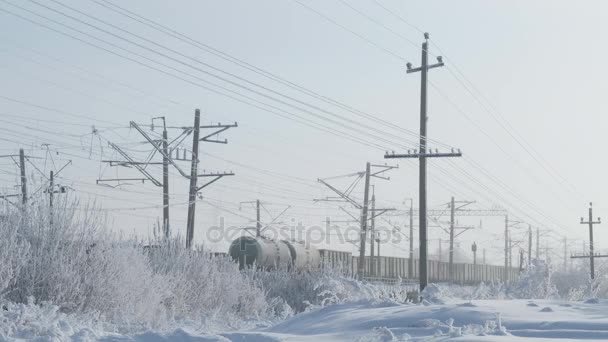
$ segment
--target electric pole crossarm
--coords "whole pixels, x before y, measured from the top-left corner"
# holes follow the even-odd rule
[[[190,178],[190,175],[189,175],[182,170],[174,161],[171,157],[172,156],[167,155],[160,146],[156,144],[154,140],[150,138],[148,134],[141,129],[138,124],[133,121],[130,121],[130,125],[136,129],[151,145],[155,147],[155,149],[175,167],[182,176],[186,178]],[[195,157],[198,158],[198,156]]]
[[[126,181],[141,181],[142,183],[150,179],[144,178],[116,178],[112,179],[97,179],[95,183],[99,185],[100,182],[107,182]]]
[[[432,158],[455,157],[462,157],[462,153],[460,152],[456,152],[458,153],[416,153],[404,154],[386,153],[384,156],[385,159],[409,158]]]
[[[207,126],[201,126],[199,127],[204,129],[209,128],[213,128],[217,130],[199,139],[199,141],[204,141],[208,142],[217,143],[227,144],[227,139],[222,140],[218,140],[208,139],[211,137],[225,131],[229,129],[229,128],[238,127],[237,123],[235,122],[234,124],[230,125],[220,125],[222,124]]]
[[[156,186],[161,187],[162,185],[159,181],[154,178],[154,177],[138,164],[133,164],[133,166],[149,180]],[[135,162],[130,156],[123,151],[118,146],[111,142],[109,142],[110,146],[120,154],[131,163]]]
[[[232,176],[235,174],[233,173],[226,173],[222,174],[212,174],[202,175],[198,175],[198,177],[216,177],[201,186],[196,188],[196,190],[197,192],[210,185],[217,181],[225,176]]]
[[[345,194],[328,183],[321,179],[318,179],[318,183],[319,182],[323,184],[333,191],[346,201],[352,204],[354,207],[358,209],[362,209],[363,206],[362,206],[353,200]]]

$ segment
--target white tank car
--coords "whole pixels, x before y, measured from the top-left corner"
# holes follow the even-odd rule
[[[286,244],[289,248],[292,258],[292,266],[298,269],[306,269],[317,268],[321,265],[319,249],[314,248],[310,247],[300,242],[296,242],[284,240],[285,241],[281,241]]]
[[[231,243],[228,254],[236,261],[238,261],[240,268],[252,267],[254,264],[259,267],[267,269],[282,266],[294,267],[297,269],[307,269],[319,267],[320,263],[320,254],[318,250],[314,248],[308,248],[301,243],[282,240],[282,241],[271,240],[263,237],[254,237],[244,236],[238,238]]]
[[[285,243],[264,238],[265,237],[256,237],[242,236],[233,241],[229,248],[229,255],[236,261],[238,261],[240,268],[252,267],[254,264],[263,268],[272,268],[292,264],[292,258],[289,248]]]

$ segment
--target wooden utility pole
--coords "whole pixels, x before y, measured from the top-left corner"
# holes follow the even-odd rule
[[[419,239],[420,243],[419,250],[420,255],[419,260],[419,270],[420,292],[427,286],[428,282],[427,264],[428,260],[427,227],[427,190],[426,167],[426,159],[430,157],[461,157],[461,152],[456,153],[453,151],[450,153],[431,153],[430,149],[427,154],[427,95],[428,71],[433,68],[441,67],[444,65],[442,57],[437,57],[437,63],[429,65],[428,60],[428,45],[429,33],[424,33],[425,40],[422,44],[421,66],[413,69],[411,63],[406,63],[407,73],[421,72],[420,113],[420,143],[418,153],[400,154],[385,154],[385,158],[419,158],[419,207],[420,211],[419,220]]]
[[[588,221],[585,222],[581,216],[581,224],[585,224],[589,226],[589,249],[590,269],[590,273],[591,279],[594,279],[594,256],[595,258],[594,251],[593,228],[593,224],[600,224],[601,221],[599,217],[597,221],[593,221],[592,214],[592,203],[589,204],[589,212]]]
[[[368,213],[369,195],[370,169],[371,165],[369,161],[366,164],[364,192],[364,196],[363,205],[361,211],[361,215],[360,230],[361,228],[360,237],[359,262],[358,263],[358,275],[359,279],[363,279],[365,270],[365,252],[367,229]]]
[[[195,216],[196,198],[197,190],[198,170],[199,152],[198,154],[199,144],[200,120],[200,110],[196,108],[193,130],[192,159],[189,190],[189,196],[187,220],[186,248],[191,248],[194,232]]]

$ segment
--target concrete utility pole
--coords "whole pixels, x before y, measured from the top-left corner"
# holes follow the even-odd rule
[[[486,262],[486,249],[483,249],[483,263],[485,266]]]
[[[471,249],[473,253],[473,264],[476,265],[477,263],[477,255],[476,257],[477,250],[477,246],[475,242],[472,245]]]
[[[568,258],[567,253],[567,238],[564,238],[564,256],[564,270],[568,269],[567,268],[567,262]]]
[[[592,214],[592,203],[590,203],[589,206],[589,214],[588,221],[585,222],[583,218],[581,216],[581,224],[587,224],[589,227],[589,249],[590,269],[590,273],[591,279],[594,279],[594,256],[595,258],[594,252],[593,229],[593,225],[596,224],[600,224],[601,222],[599,216],[597,221],[593,221]]]
[[[370,270],[371,276],[376,276],[375,263],[376,265],[375,250],[376,237],[375,224],[375,219],[373,215],[371,219],[370,230]],[[372,184],[373,192],[371,202],[372,210],[372,214],[375,210],[375,190]]]
[[[28,199],[27,194],[27,180],[25,168],[25,157],[24,150],[21,148],[19,151],[19,156],[20,164],[19,162],[20,170],[21,184],[21,188],[22,204],[26,205]]]
[[[424,33],[425,40],[422,44],[421,66],[413,69],[411,63],[407,63],[407,73],[421,72],[421,78],[420,115],[420,144],[418,153],[397,155],[399,154],[385,154],[385,158],[419,158],[419,205],[420,209],[419,222],[420,257],[419,262],[420,292],[427,286],[428,282],[427,263],[428,259],[427,242],[427,192],[426,169],[426,159],[430,157],[461,157],[460,150],[457,154],[453,151],[450,153],[431,153],[432,149],[427,152],[427,123],[428,119],[427,114],[427,81],[428,70],[439,67],[444,65],[442,57],[437,57],[438,63],[428,65],[428,45],[429,33]]]
[[[524,251],[521,249],[520,248],[519,255],[520,253],[519,262],[519,272],[521,273],[523,269],[524,257]]]
[[[504,266],[504,282],[507,283],[508,281],[508,277],[509,271],[508,269],[509,265],[508,260],[509,262],[509,257],[508,255],[509,251],[509,247],[508,243],[509,239],[509,228],[508,215],[505,215],[505,221],[504,242],[505,243],[504,250],[505,255]]]
[[[539,260],[540,256],[539,254],[540,248],[540,230],[538,227],[536,230],[536,253],[535,251],[536,256],[536,260]]]
[[[370,178],[373,177],[386,180],[390,179],[381,175],[386,171],[397,168],[399,166],[379,165],[373,165],[367,161],[365,171],[351,174],[323,179],[318,179],[318,181],[327,187],[340,197],[327,197],[323,199],[315,199],[315,201],[341,201],[348,202],[357,209],[362,210],[359,218],[361,233],[360,231],[359,261],[357,269],[359,279],[363,279],[365,271],[365,259],[366,239],[369,217],[369,198]],[[341,191],[327,182],[330,179],[342,178],[344,177],[356,177],[353,182],[346,191]],[[364,185],[364,199],[362,205],[350,196],[352,192],[361,178],[365,178]],[[394,209],[393,208],[383,209],[377,209],[373,207],[371,218],[374,218]],[[357,218],[341,207],[348,215],[355,219]],[[372,244],[375,237],[371,236]],[[372,171],[372,167],[378,169]]]
[[[260,201],[258,198],[256,201],[256,237],[260,237],[261,235],[261,225],[260,205]]]
[[[509,251],[508,255],[509,261],[508,259],[509,268],[512,268],[512,239],[511,234],[509,231],[509,236],[508,243]]]
[[[363,204],[361,212],[361,218],[360,247],[359,254],[358,271],[358,275],[359,279],[363,279],[365,270],[365,250],[367,230],[368,212],[369,196],[370,170],[371,166],[370,162],[366,162],[364,197]]]
[[[413,234],[413,199],[410,199],[409,220],[409,249],[408,272],[408,277],[409,279],[413,279],[414,272],[413,267],[414,269],[414,247],[413,243],[414,239]]]
[[[196,196],[197,190],[198,170],[199,152],[198,154],[199,144],[200,120],[200,110],[196,108],[193,130],[193,138],[192,153],[191,170],[189,190],[189,196],[187,220],[186,248],[191,248],[193,239],[195,218]]]
[[[163,232],[166,239],[168,239],[170,235],[169,202],[169,148],[168,136],[165,119],[166,118],[162,117],[163,123],[163,140],[162,144],[163,148],[163,209]]]
[[[449,246],[449,277],[451,283],[454,278],[453,265],[454,243],[454,237],[455,215],[455,201],[452,195],[450,205],[450,229],[449,233],[450,237]]]

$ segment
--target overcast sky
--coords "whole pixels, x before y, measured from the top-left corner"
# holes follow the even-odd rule
[[[603,1],[568,2],[564,1],[463,1],[329,0],[191,1],[130,0],[120,2],[121,7],[326,98],[316,98],[172,37],[109,9],[116,2],[55,0],[1,1],[0,89],[2,153],[15,153],[21,145],[31,155],[46,158],[35,162],[44,175],[53,169],[42,144],[49,144],[57,168],[70,158],[74,163],[62,172],[60,182],[73,188],[83,201],[96,199],[113,222],[114,230],[146,236],[162,213],[162,205],[161,188],[137,182],[114,189],[95,185],[96,178],[140,177],[134,169],[106,167],[100,160],[121,158],[108,146],[109,140],[125,148],[136,160],[144,160],[151,149],[137,132],[128,128],[131,119],[149,127],[151,117],[165,115],[170,126],[192,126],[194,109],[201,108],[204,124],[238,122],[239,126],[220,135],[230,144],[201,144],[201,170],[233,171],[238,175],[224,178],[202,191],[204,200],[197,203],[196,242],[204,242],[204,231],[224,216],[228,225],[246,225],[254,215],[251,205],[239,206],[239,202],[261,199],[272,216],[292,205],[281,221],[323,225],[327,215],[335,222],[348,220],[340,205],[358,217],[358,212],[345,204],[312,202],[332,194],[315,180],[364,170],[366,161],[385,164],[382,151],[414,149],[419,123],[420,74],[405,74],[406,61],[419,65],[423,30],[431,33],[430,55],[443,55],[446,67],[429,71],[429,146],[444,151],[460,147],[465,157],[429,161],[429,207],[442,209],[450,199],[476,201],[470,208],[506,208],[512,220],[526,223],[513,232],[514,239],[526,239],[527,223],[548,231],[540,244],[552,246],[555,260],[563,255],[561,238],[568,237],[573,251],[580,251],[588,229],[578,223],[592,200],[598,217],[608,212],[606,166],[601,147],[606,146],[605,83],[607,76],[607,4]],[[417,208],[417,160],[398,160],[400,168],[387,173],[391,180],[373,179],[378,206],[404,209],[404,199],[414,197]],[[505,218],[458,218],[459,225],[478,227],[458,237],[464,251],[475,240],[495,263],[501,260]],[[187,182],[174,168],[171,172],[172,233],[185,234]],[[0,160],[5,193],[14,192],[18,171],[10,159]],[[431,251],[449,236],[439,227],[430,228]],[[408,243],[403,240],[398,246],[384,245],[383,254],[403,255]],[[608,248],[608,235],[600,225],[596,231],[596,246]],[[397,225],[407,222],[405,215],[389,219]],[[31,166],[28,173],[42,183],[41,175]],[[349,179],[331,181],[338,187],[347,187]],[[161,179],[160,167],[150,166],[151,173]],[[218,251],[226,250],[227,242],[211,245]],[[361,183],[352,194],[362,199]],[[353,246],[331,244],[331,248],[349,249]],[[178,137],[180,130],[171,128],[170,137]],[[190,138],[182,146],[190,149]],[[262,220],[271,221],[265,211]]]

